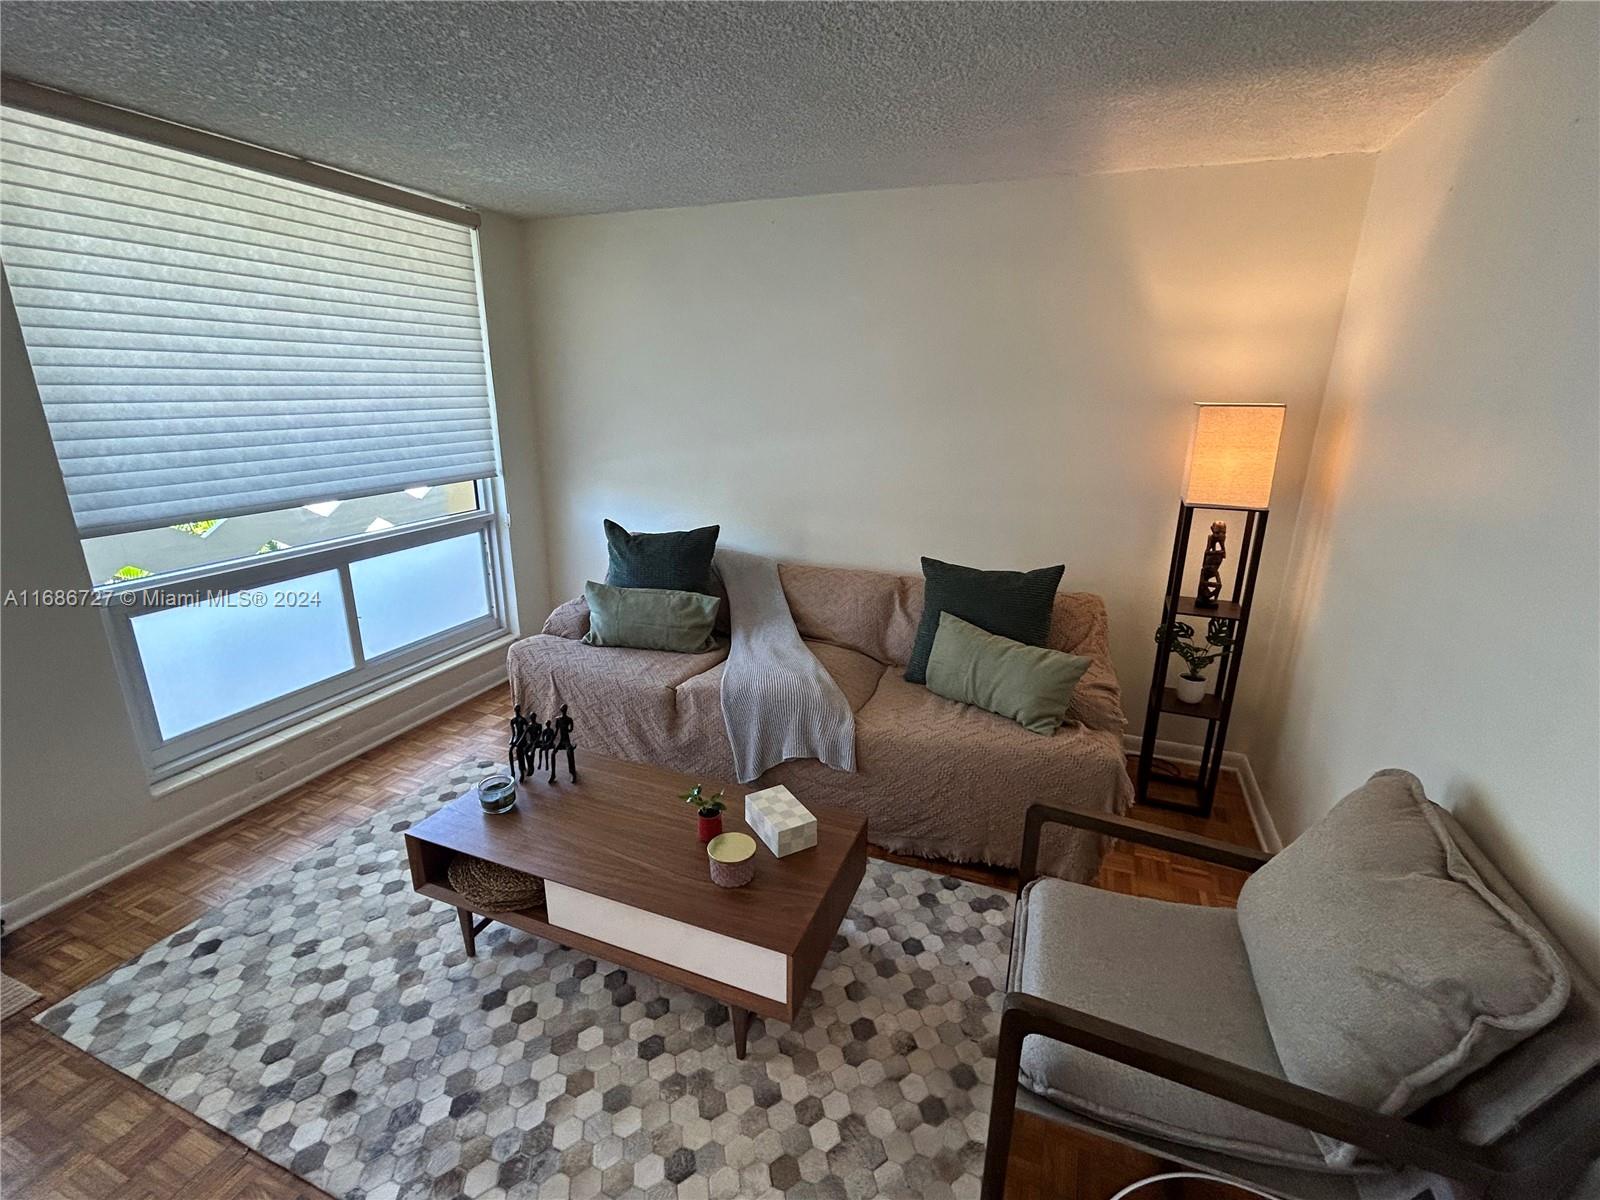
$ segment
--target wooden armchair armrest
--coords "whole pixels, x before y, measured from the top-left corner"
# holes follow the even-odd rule
[[[1018,890],[1036,877],[1041,831],[1049,823],[1064,824],[1251,873],[1271,860],[1270,853],[1103,812],[1076,807],[1062,807],[1034,804],[1028,808],[1019,875]]]
[[[1006,1088],[1013,1107],[1023,1038],[1032,1035],[1048,1037],[1296,1125],[1363,1147],[1395,1166],[1412,1166],[1471,1183],[1487,1185],[1501,1178],[1504,1169],[1492,1152],[1395,1116],[1380,1113],[1095,1016],[1026,993],[1009,992],[1005,1000],[996,1070],[996,1092]],[[1009,1127],[998,1144],[1009,1144]],[[990,1129],[991,1147],[998,1131]]]

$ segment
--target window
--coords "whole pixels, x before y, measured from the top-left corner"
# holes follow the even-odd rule
[[[505,627],[495,505],[496,449],[479,299],[474,219],[430,200],[416,212],[183,150],[8,107],[0,115],[0,251],[89,569],[153,771],[170,773],[501,635]]]
[[[207,519],[151,529],[84,539],[82,545],[92,581],[103,585],[309,547],[476,511],[480,508],[476,485],[471,481],[435,487],[421,487],[347,500],[331,499],[273,511],[229,518]]]

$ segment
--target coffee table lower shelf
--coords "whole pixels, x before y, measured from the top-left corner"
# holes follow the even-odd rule
[[[490,922],[497,922],[569,948],[645,974],[662,981],[673,983],[723,1003],[729,1008],[733,1026],[736,1057],[745,1058],[750,1013],[791,1022],[798,1007],[693,973],[673,965],[551,923],[543,905],[521,910],[479,914],[464,897],[447,886],[434,882],[423,882],[415,891],[456,908],[468,957],[476,957],[475,938]]]

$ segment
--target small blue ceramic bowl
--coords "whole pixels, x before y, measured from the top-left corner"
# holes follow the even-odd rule
[[[495,814],[504,813],[514,807],[516,800],[516,782],[510,775],[502,772],[498,772],[483,777],[478,784],[478,792],[481,806],[485,812]]]

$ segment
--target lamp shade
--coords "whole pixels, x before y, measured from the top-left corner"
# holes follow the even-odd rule
[[[1285,406],[1277,404],[1246,405],[1198,403],[1182,501],[1191,506],[1265,510],[1269,507],[1279,441],[1285,415]]]

